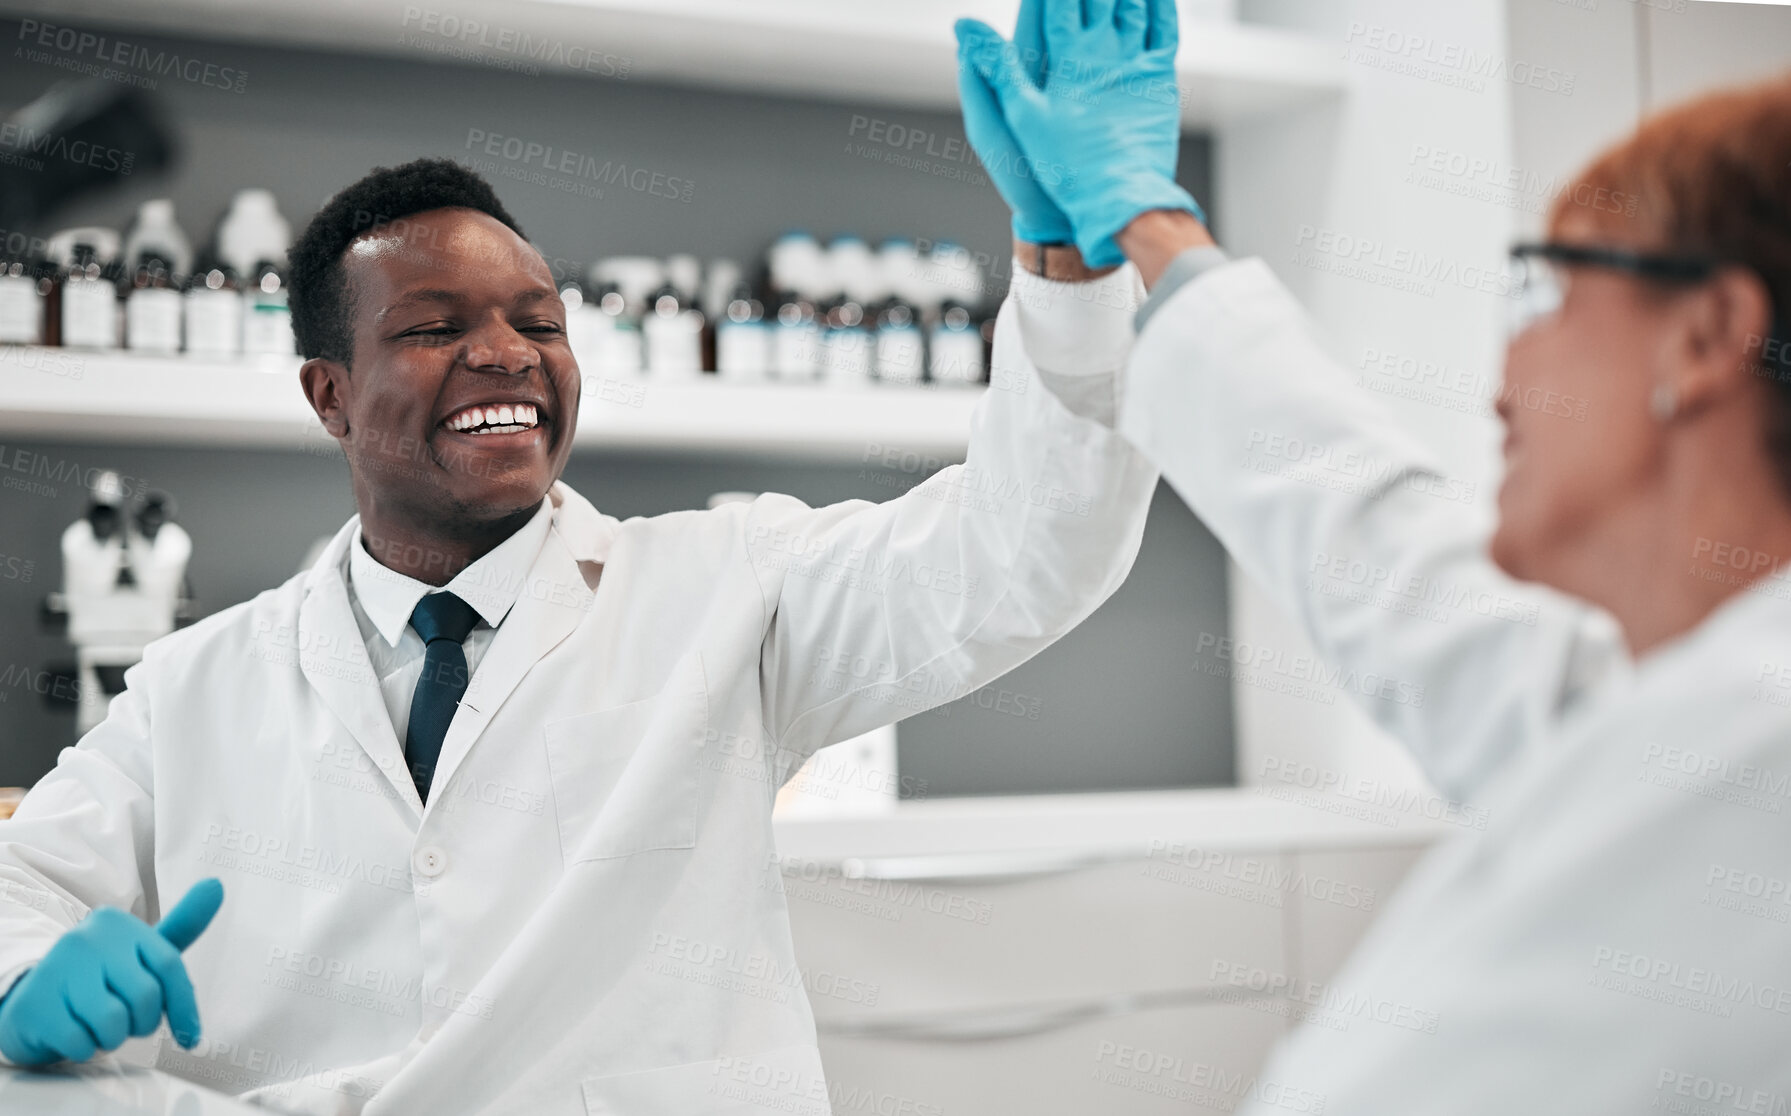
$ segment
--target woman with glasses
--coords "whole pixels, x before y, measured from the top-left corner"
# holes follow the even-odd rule
[[[1317,343],[1300,307],[1260,260],[1228,260],[1173,180],[1177,100],[1112,94],[1173,76],[1173,4],[1106,6],[1108,25],[1068,0],[1028,0],[1014,45],[979,24],[960,24],[966,127],[986,166],[1014,147],[1035,165],[1076,167],[1073,183],[1037,194],[995,178],[1014,207],[1059,206],[1089,264],[1131,260],[1149,288],[1117,405],[1119,430],[1149,454],[1248,574],[1302,625],[1334,668],[1398,683],[1358,697],[1376,721],[1406,742],[1435,784],[1485,821],[1450,838],[1418,867],[1322,998],[1365,1007],[1347,1028],[1297,1027],[1258,1078],[1250,1110],[1363,1114],[1791,1112],[1791,360],[1791,78],[1707,97],[1656,116],[1587,167],[1554,203],[1546,242],[1516,249],[1515,321],[1496,407],[1507,434],[1497,528],[1488,547],[1476,511],[1455,500],[1437,461]],[[1102,89],[1078,89],[1075,74],[1042,82],[1021,67],[1041,46],[1047,58],[1097,59]]]
[[[1707,98],[1656,117],[1581,173],[1577,182],[1637,196],[1634,216],[1579,205],[1570,189],[1554,205],[1547,242],[1515,249],[1514,319],[1497,407],[1506,432],[1498,523],[1488,548],[1471,509],[1448,499],[1438,464],[1316,344],[1298,307],[1259,261],[1226,262],[1186,214],[1144,213],[1119,237],[1153,289],[1129,370],[1121,426],[1335,666],[1408,684],[1364,698],[1369,713],[1409,745],[1435,784],[1487,822],[1447,842],[1418,868],[1327,994],[1393,1005],[1393,1023],[1298,1029],[1263,1076],[1327,1098],[1326,1113],[1635,1112],[1726,1098],[1741,1111],[1791,1111],[1791,361],[1785,360],[1791,307],[1791,80]],[[1276,473],[1243,467],[1260,431],[1324,448],[1321,465]],[[1374,486],[1328,485],[1322,473],[1353,456],[1391,466]],[[1381,607],[1386,602],[1451,601],[1445,612]],[[1355,593],[1357,568],[1375,571],[1370,594]]]

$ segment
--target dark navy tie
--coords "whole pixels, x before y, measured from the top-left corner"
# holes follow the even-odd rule
[[[474,609],[451,592],[427,593],[414,608],[409,624],[425,642],[426,649],[422,674],[415,688],[410,710],[405,748],[407,763],[421,799],[426,802],[441,747],[455,711],[468,686],[468,669],[462,643],[480,618]]]

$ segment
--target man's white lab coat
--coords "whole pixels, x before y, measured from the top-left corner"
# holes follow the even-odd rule
[[[427,808],[420,805],[354,621],[340,567],[358,524],[351,520],[309,573],[150,646],[103,723],[63,757],[0,830],[0,988],[94,906],[110,903],[153,921],[198,879],[218,875],[227,889],[221,914],[185,956],[203,1011],[204,1039],[190,1055],[160,1032],[159,1067],[287,1111],[554,1116],[827,1112],[811,1013],[794,956],[769,819],[775,790],[813,750],[968,693],[1033,655],[1086,617],[1123,582],[1138,548],[1157,472],[1108,426],[1075,413],[1039,379],[1042,367],[1084,413],[1113,415],[1113,385],[1129,345],[1137,279],[1131,269],[1081,287],[1018,276],[997,333],[993,387],[979,405],[967,460],[890,501],[810,508],[789,496],[618,522],[556,484],[552,528],[516,603],[485,652],[445,739]]]
[[[1487,559],[1477,517],[1423,450],[1314,341],[1302,310],[1257,259],[1210,269],[1151,307],[1123,387],[1120,430],[1148,453],[1239,562],[1304,627],[1329,663],[1357,677],[1390,680],[1359,703],[1408,745],[1439,788],[1474,805],[1460,831],[1416,870],[1336,979],[1307,999],[1349,1025],[1299,1027],[1258,1079],[1271,1085],[1251,1114],[1324,1111],[1325,1116],[1791,1111],[1791,579],[1781,570],[1730,600],[1696,629],[1631,665],[1608,616],[1504,576]],[[1723,540],[1704,540],[1676,559],[1691,578],[1735,578],[1758,567]],[[1300,1096],[1303,1109],[1270,1102]]]

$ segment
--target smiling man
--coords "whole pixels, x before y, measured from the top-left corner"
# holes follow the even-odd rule
[[[580,381],[550,271],[483,180],[447,161],[377,170],[326,204],[294,248],[292,295],[306,397],[348,457],[357,507],[312,570],[151,646],[101,724],[0,825],[0,1054],[17,1063],[80,1060],[154,1033],[140,1051],[164,1069],[290,1112],[585,1114],[826,1111],[813,1019],[796,967],[769,821],[775,790],[816,749],[970,692],[1025,660],[1081,621],[1121,584],[1136,553],[1157,473],[1110,429],[1138,291],[1135,271],[1088,272],[1072,249],[1025,244],[995,340],[998,383],[978,405],[967,458],[891,501],[812,508],[781,494],[707,511],[616,521],[559,482],[577,427]]]

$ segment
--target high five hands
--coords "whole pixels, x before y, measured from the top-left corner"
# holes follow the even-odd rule
[[[1181,115],[1174,68],[1178,37],[1175,0],[1023,0],[1012,42],[978,20],[964,19],[955,24],[959,47],[959,87],[968,138],[1014,215],[1014,236],[1037,244],[1073,240],[1089,267],[1109,267],[1124,261],[1116,236],[1140,214],[1155,210],[1181,210],[1205,220],[1200,206],[1174,181]]]

